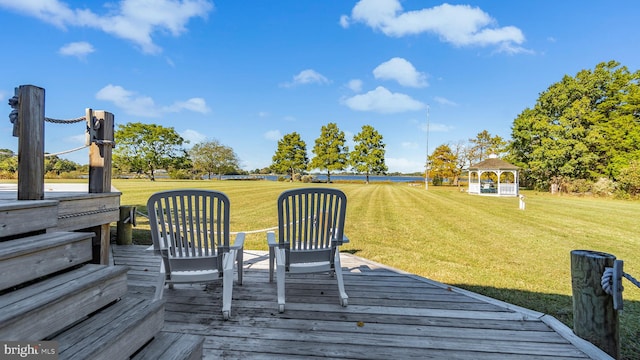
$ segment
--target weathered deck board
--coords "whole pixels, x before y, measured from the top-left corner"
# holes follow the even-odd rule
[[[327,275],[296,275],[288,277],[286,287],[287,305],[285,313],[277,313],[276,284],[268,282],[267,257],[265,252],[245,251],[245,273],[243,286],[234,286],[231,320],[223,321],[221,311],[221,288],[219,284],[199,285],[175,285],[175,289],[165,289],[165,324],[162,331],[205,335],[204,359],[277,359],[317,357],[360,359],[418,358],[423,359],[603,359],[610,358],[594,346],[570,335],[570,331],[557,331],[558,324],[548,325],[543,314],[454,288],[413,275],[400,272],[349,254],[343,254],[344,279],[350,305],[344,308],[339,305],[336,281]],[[141,296],[151,296],[159,260],[143,246],[113,246],[114,263],[131,267],[129,291]]]

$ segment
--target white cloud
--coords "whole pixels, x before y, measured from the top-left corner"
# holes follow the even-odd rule
[[[321,74],[312,69],[307,69],[302,71],[298,74],[293,77],[293,81],[281,84],[281,86],[286,87],[293,87],[298,85],[315,84],[329,84],[330,80]]]
[[[187,110],[204,114],[209,113],[211,110],[206,104],[205,100],[201,98],[192,98],[185,101],[176,101],[173,105],[163,108],[163,112],[179,112],[183,110]]]
[[[274,141],[279,141],[282,137],[282,135],[280,131],[278,130],[271,130],[269,131],[268,131],[263,135],[265,139],[271,140]]]
[[[113,103],[118,107],[124,110],[126,114],[145,117],[158,117],[160,114],[152,98],[147,96],[139,96],[135,93],[127,90],[120,86],[115,86],[110,84],[99,90],[95,97],[99,100],[109,101]]]
[[[183,110],[187,110],[200,113],[207,113],[211,111],[207,106],[205,100],[201,98],[192,98],[185,101],[176,101],[173,105],[163,107],[157,106],[152,98],[148,96],[139,95],[132,91],[127,90],[120,86],[109,84],[98,91],[96,95],[96,99],[111,102],[128,114],[143,117],[158,117],[165,113],[174,112],[179,112]]]
[[[3,91],[0,90],[0,101],[4,101],[4,100],[7,95],[7,93]]]
[[[443,97],[436,96],[434,99],[437,103],[444,105],[453,106],[458,106],[458,104],[454,102]]]
[[[264,111],[262,111],[258,113],[258,115],[260,118],[264,118],[269,116],[269,113]]]
[[[58,52],[62,55],[67,56],[74,56],[80,59],[84,59],[87,55],[94,52],[95,50],[93,46],[90,43],[82,41],[83,42],[75,42],[69,43],[60,48]]]
[[[154,54],[161,52],[161,48],[153,42],[152,35],[156,33],[169,33],[174,36],[179,36],[186,31],[186,25],[192,17],[205,17],[213,8],[213,4],[206,0],[184,0],[180,1],[170,0],[123,0],[117,3],[110,4],[108,13],[103,15],[97,14],[87,8],[71,8],[67,3],[57,0],[24,0],[20,1],[10,0],[0,0],[0,6],[21,13],[37,18],[61,28],[73,26],[99,29],[106,33],[132,42],[139,46],[143,52]]]
[[[353,91],[357,93],[361,92],[362,90],[363,83],[361,80],[357,79],[351,79],[346,86]]]
[[[466,5],[456,5],[444,4],[430,8],[411,11],[404,11],[399,0],[361,0],[355,5],[349,18],[345,18],[345,22],[360,22],[389,36],[399,37],[424,33],[431,33],[437,35],[441,41],[453,44],[455,46],[485,46],[496,45],[500,51],[514,53],[528,51],[518,46],[526,40],[520,29],[514,26],[498,27],[496,20],[479,8]]]
[[[412,64],[404,58],[395,57],[376,67],[373,71],[374,77],[377,79],[390,80],[394,80],[403,86],[419,88],[429,86],[426,80],[426,76],[424,73],[418,72]]]
[[[382,113],[396,113],[408,111],[416,111],[425,108],[425,104],[412,98],[405,94],[391,92],[387,89],[381,86],[380,86],[375,89],[364,94],[361,94],[342,100],[344,104],[353,110],[362,111],[372,111]]]
[[[292,121],[290,122],[296,121],[296,118],[294,116],[288,115],[283,118],[286,121]]]
[[[348,28],[349,26],[349,17],[347,15],[343,15],[340,17],[339,24],[344,28]]]
[[[196,131],[196,130],[187,129],[179,134],[181,137],[189,142],[189,148],[193,147],[193,145],[200,143],[206,140],[207,140],[207,136],[203,134]]]

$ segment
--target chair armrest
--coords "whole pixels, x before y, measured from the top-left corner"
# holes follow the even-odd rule
[[[275,232],[271,231],[270,231],[268,232],[267,233],[267,238],[268,246],[271,248],[277,247],[278,245],[278,243],[276,241]]]
[[[342,242],[335,239],[332,240],[332,242],[338,245],[338,246],[347,243],[349,243],[349,240],[347,236],[343,234]]]
[[[230,246],[230,249],[242,249],[244,245],[245,235],[245,233],[244,232],[240,232],[238,233],[237,233],[236,237],[232,246]]]

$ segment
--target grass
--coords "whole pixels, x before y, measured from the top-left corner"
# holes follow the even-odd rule
[[[640,237],[639,228],[640,202],[568,196],[552,196],[545,193],[525,192],[526,211],[518,211],[518,199],[467,195],[455,188],[429,186],[428,192],[422,187],[412,187],[405,184],[380,183],[364,184],[330,184],[343,190],[348,196],[347,224],[344,230],[351,240],[342,250],[409,272],[551,315],[572,327],[570,251],[577,249],[594,250],[609,253],[624,261],[624,271],[640,279]],[[232,231],[247,231],[272,227],[277,223],[275,201],[279,193],[288,188],[324,185],[261,181],[178,181],[114,180],[112,184],[122,192],[121,205],[136,205],[140,211],[145,212],[146,199],[155,191],[174,188],[207,188],[221,190],[231,198]],[[624,312],[620,314],[622,353],[624,359],[640,359],[640,289],[624,279]],[[247,235],[246,248],[267,250],[264,233]],[[135,241],[149,243],[149,236],[140,220]]]

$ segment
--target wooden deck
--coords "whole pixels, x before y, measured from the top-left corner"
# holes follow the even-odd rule
[[[164,289],[166,306],[164,331],[205,335],[204,359],[286,359],[319,357],[349,359],[611,359],[608,355],[589,343],[575,336],[571,330],[552,317],[386,267],[349,254],[342,254],[345,285],[349,298],[349,306],[344,308],[339,305],[336,281],[327,275],[288,275],[286,291],[287,301],[285,313],[277,313],[276,283],[269,283],[267,253],[259,251],[244,251],[244,285],[234,286],[231,320],[223,321],[221,311],[221,288],[217,285],[176,285],[174,289]],[[160,262],[146,246],[122,246],[112,245],[113,261],[116,265],[129,265],[129,293],[135,296],[152,296]]]

